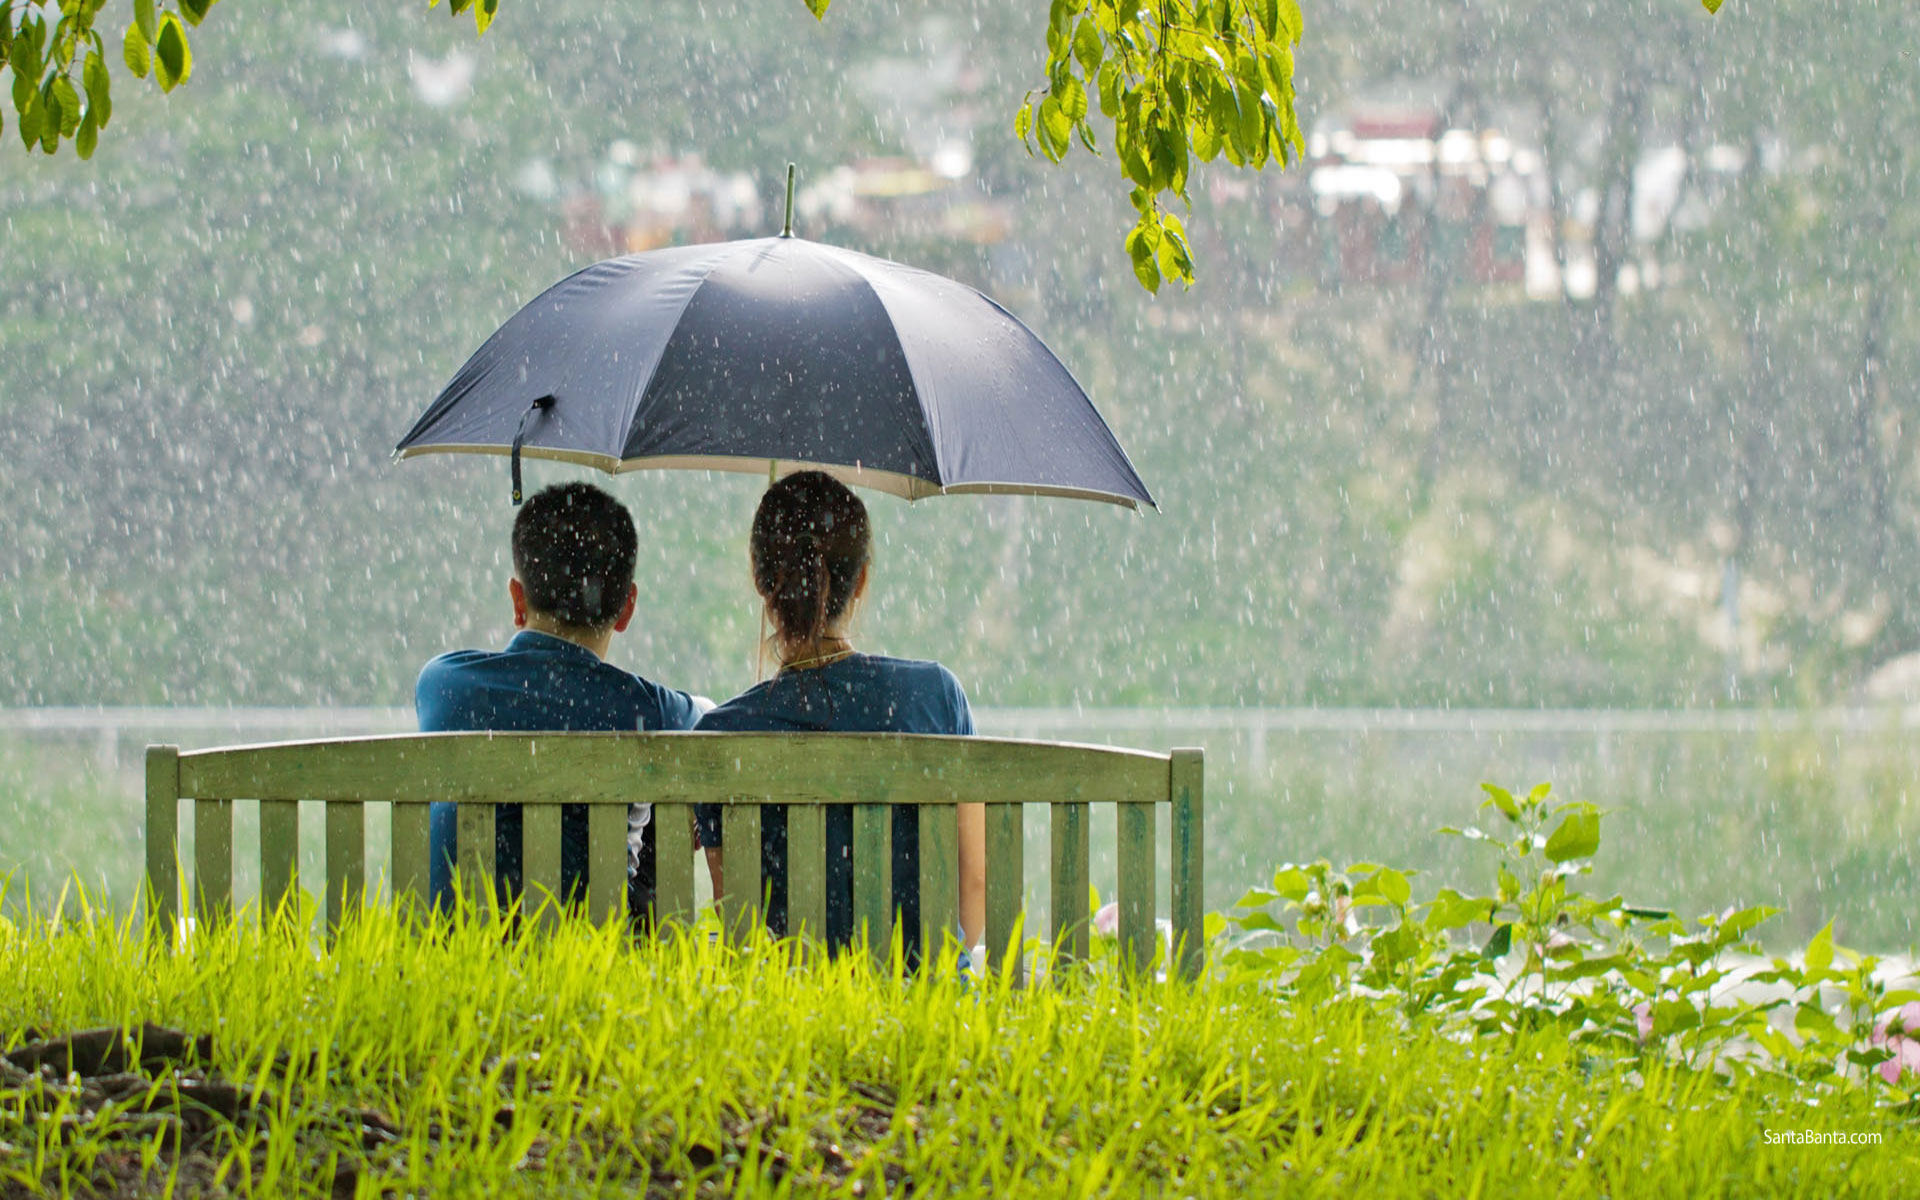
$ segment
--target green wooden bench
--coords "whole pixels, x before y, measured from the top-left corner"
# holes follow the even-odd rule
[[[970,737],[846,734],[514,734],[458,733],[357,738],[182,751],[150,745],[146,760],[146,869],[150,905],[168,930],[177,927],[184,890],[201,920],[230,916],[234,909],[234,804],[259,804],[261,901],[269,907],[297,885],[301,800],[324,803],[326,915],[337,927],[366,888],[366,804],[390,804],[391,856],[387,881],[396,900],[425,903],[428,887],[428,803],[458,803],[458,870],[469,881],[491,873],[495,803],[523,804],[523,882],[530,898],[559,892],[561,804],[590,805],[587,913],[603,921],[625,905],[626,804],[651,800],[657,852],[657,906],[661,919],[691,920],[696,913],[690,805],[722,804],[726,846],[758,846],[761,803],[788,804],[789,920],[796,930],[824,928],[825,806],[853,805],[855,919],[875,946],[886,946],[890,930],[890,805],[919,805],[923,944],[933,945],[958,923],[957,802],[986,803],[987,938],[991,964],[1000,965],[1025,905],[1023,806],[1045,804],[1052,814],[1048,877],[1053,937],[1065,956],[1088,954],[1089,830],[1093,805],[1111,804],[1117,813],[1117,889],[1120,946],[1138,963],[1149,961],[1156,935],[1156,805],[1171,806],[1171,920],[1181,973],[1196,974],[1202,954],[1203,756],[1196,748],[1164,754],[1093,746]],[[761,895],[759,856],[736,853],[726,863],[728,897]],[[178,841],[179,803],[191,803],[194,838],[191,885],[183,890]]]

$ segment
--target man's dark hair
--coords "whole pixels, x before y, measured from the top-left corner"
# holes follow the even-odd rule
[[[515,572],[523,587],[529,608],[571,626],[600,629],[617,619],[632,584],[637,557],[637,531],[628,510],[608,493],[590,484],[577,482],[547,487],[531,497],[517,513],[512,534],[512,555]]]

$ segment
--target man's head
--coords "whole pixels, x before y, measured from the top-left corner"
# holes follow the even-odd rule
[[[632,616],[636,592],[633,579],[637,555],[637,532],[627,509],[606,492],[589,484],[576,482],[546,487],[520,507],[512,531],[512,554],[515,578],[512,589],[517,625],[553,625],[564,631],[604,635],[625,628]]]

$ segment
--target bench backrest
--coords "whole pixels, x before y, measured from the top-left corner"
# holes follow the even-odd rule
[[[233,902],[233,803],[259,803],[262,902],[270,906],[297,884],[300,800],[324,802],[327,917],[336,926],[365,888],[365,804],[391,804],[391,885],[395,897],[425,902],[428,885],[428,803],[457,802],[459,870],[470,880],[491,874],[495,804],[523,804],[523,881],[529,897],[559,893],[561,804],[589,805],[589,915],[603,921],[624,903],[627,804],[653,802],[660,918],[690,920],[695,915],[690,805],[722,804],[726,846],[758,846],[761,803],[788,807],[788,903],[791,928],[824,929],[825,805],[853,805],[855,922],[881,947],[890,935],[890,804],[919,806],[922,935],[933,945],[957,924],[957,802],[986,803],[987,934],[992,963],[1006,953],[1024,907],[1023,805],[1051,808],[1050,891],[1053,938],[1069,957],[1087,954],[1090,805],[1111,803],[1116,810],[1120,946],[1138,963],[1149,962],[1155,939],[1156,805],[1171,806],[1171,923],[1182,973],[1196,972],[1202,949],[1202,752],[1183,749],[1164,754],[1095,746],[971,737],[873,734],[600,734],[452,733],[323,740],[191,751],[150,745],[146,761],[147,877],[151,904],[168,929],[178,920],[182,884],[176,834],[180,799],[192,802],[195,841],[191,897],[202,919],[231,914]],[[728,855],[727,896],[761,895],[759,855]]]

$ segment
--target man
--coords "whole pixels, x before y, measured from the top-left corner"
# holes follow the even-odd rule
[[[518,511],[511,535],[513,574],[508,586],[517,633],[502,652],[466,650],[442,654],[422,668],[414,700],[421,731],[642,731],[692,729],[702,708],[692,696],[636,676],[604,661],[613,634],[626,630],[635,613],[637,538],[631,515],[614,497],[587,483],[570,483],[542,489]],[[646,834],[651,805],[637,803],[629,808],[628,911],[635,923],[649,919],[654,880],[653,839]],[[588,862],[588,805],[562,806],[561,886],[564,897],[583,896]],[[437,904],[449,904],[457,825],[455,804],[435,803],[430,813],[431,887]],[[515,804],[497,809],[495,859],[497,884],[507,897],[520,893],[522,810]]]

